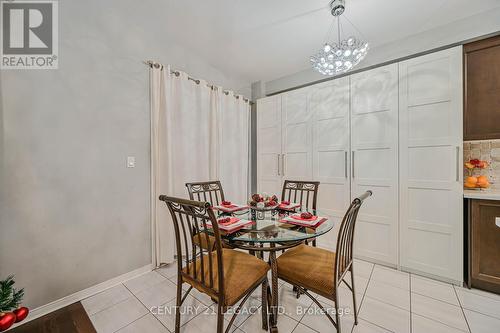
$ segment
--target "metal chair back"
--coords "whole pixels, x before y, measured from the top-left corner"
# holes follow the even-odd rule
[[[372,195],[372,191],[368,191],[353,200],[342,221],[339,232],[336,247],[334,285],[337,286],[341,283],[347,271],[349,271],[353,261],[353,247],[355,226],[359,210],[364,200]]]
[[[221,237],[219,231],[217,220],[209,202],[202,202],[172,197],[161,195],[159,199],[166,203],[172,217],[175,232],[176,250],[179,283],[182,283],[182,279],[191,281],[198,286],[205,290],[209,295],[216,296],[219,302],[224,302],[223,288],[224,284],[222,252]],[[196,239],[201,245],[203,236],[208,244],[210,235],[205,231],[211,226],[215,240],[213,252],[195,245],[192,240]],[[217,266],[212,262],[217,258]],[[215,284],[217,281],[217,289]]]
[[[316,181],[301,181],[285,180],[283,186],[281,200],[284,201],[284,200],[296,203],[300,203],[303,210],[316,210],[318,190],[320,182]]]
[[[220,181],[208,181],[204,182],[193,182],[185,184],[188,190],[189,196],[191,200],[194,200],[208,202],[214,205],[220,205],[224,200],[224,194],[221,183]]]

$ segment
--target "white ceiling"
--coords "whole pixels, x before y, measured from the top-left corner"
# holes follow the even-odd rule
[[[328,8],[328,0],[169,0],[169,13],[161,13],[166,25],[166,33],[188,49],[201,55],[212,65],[227,73],[237,76],[250,82],[261,80],[268,81],[309,68],[309,56],[325,42],[325,38],[332,21]],[[459,20],[500,6],[500,0],[436,0],[428,1],[406,0],[346,0],[346,15],[364,35],[372,48]]]

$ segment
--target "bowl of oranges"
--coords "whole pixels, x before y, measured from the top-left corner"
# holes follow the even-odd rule
[[[491,186],[487,176],[481,175],[479,176],[471,176],[467,177],[464,186],[468,189],[485,189]]]
[[[485,169],[489,167],[489,163],[487,161],[476,159],[472,159],[465,163],[466,168],[469,172],[469,176],[465,179],[464,187],[468,189],[485,189],[491,186],[488,177],[484,175],[473,175],[473,169]]]

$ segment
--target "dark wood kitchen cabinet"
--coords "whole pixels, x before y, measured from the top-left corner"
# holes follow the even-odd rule
[[[469,265],[470,273],[470,285],[475,288],[481,289],[497,293],[500,293],[500,201],[494,200],[489,200],[475,199],[470,201],[470,211],[469,220],[470,240],[469,255],[470,261]]]
[[[500,36],[497,36],[464,45],[464,112],[464,140],[500,139]]]

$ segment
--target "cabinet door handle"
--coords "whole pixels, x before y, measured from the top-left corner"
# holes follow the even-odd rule
[[[460,151],[459,153],[460,147],[458,146],[456,146],[456,181],[459,182],[459,178],[460,163],[459,159]]]
[[[280,154],[277,154],[277,175],[280,176]]]
[[[285,173],[285,154],[282,154],[282,174],[284,177]]]
[[[352,168],[352,177],[354,180],[355,176],[355,151],[352,151],[352,158],[351,162]]]
[[[348,167],[347,163],[348,153],[349,152],[345,151],[345,178],[348,178]]]

